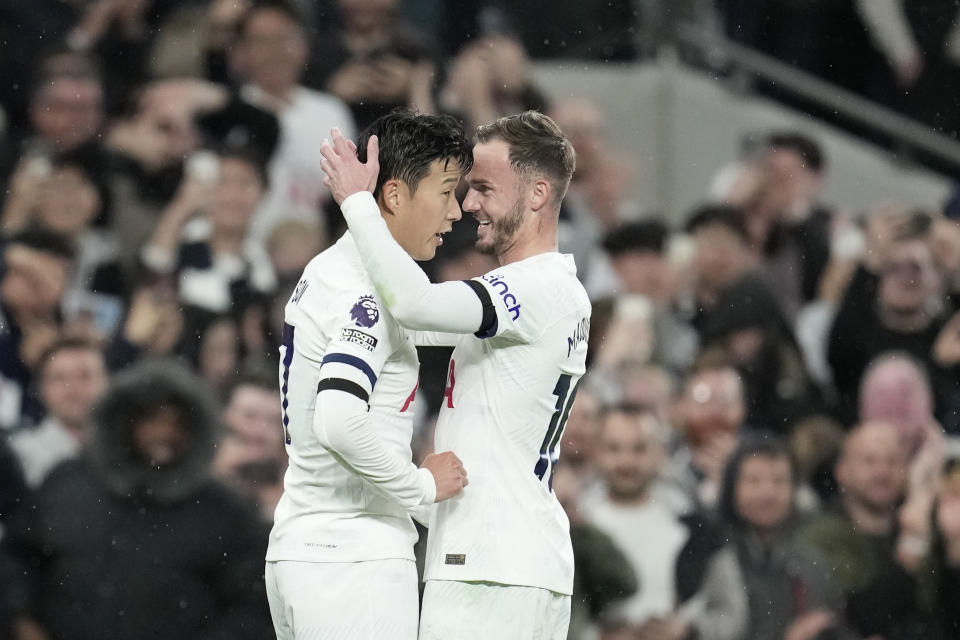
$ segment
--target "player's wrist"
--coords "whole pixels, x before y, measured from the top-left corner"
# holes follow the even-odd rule
[[[348,221],[366,218],[374,218],[380,216],[380,211],[373,194],[368,191],[358,191],[346,197],[341,204],[341,210],[345,217]]]
[[[437,488],[436,481],[432,472],[428,469],[422,467],[417,470],[420,477],[422,492],[421,505],[430,505],[436,502]]]

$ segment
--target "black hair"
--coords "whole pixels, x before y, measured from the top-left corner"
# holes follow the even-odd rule
[[[238,21],[236,25],[235,35],[238,40],[242,39],[246,36],[249,25],[255,15],[262,11],[271,10],[276,11],[286,16],[290,21],[294,23],[301,32],[306,38],[306,20],[304,15],[296,5],[289,0],[254,0]]]
[[[825,159],[820,145],[810,138],[797,132],[787,131],[771,133],[766,140],[766,147],[771,150],[782,149],[790,150],[800,156],[808,170],[815,173],[820,173],[824,169]]]
[[[415,192],[421,180],[428,175],[431,163],[437,160],[455,161],[463,174],[472,167],[472,145],[466,137],[461,122],[449,115],[427,115],[401,109],[379,118],[361,133],[357,141],[357,155],[361,162],[366,162],[367,143],[372,135],[377,135],[379,143],[379,163],[380,169],[374,195],[379,196],[384,183],[391,179],[399,179],[407,185],[411,192]]]
[[[92,143],[86,143],[80,146],[56,155],[51,160],[51,165],[54,170],[69,168],[80,172],[96,191],[100,201],[100,207],[93,219],[92,225],[98,227],[108,227],[111,222],[111,217],[113,198],[107,175],[107,161],[97,145]]]
[[[255,146],[249,145],[233,145],[225,144],[219,146],[217,152],[221,161],[229,159],[240,161],[253,169],[259,181],[264,192],[269,188],[269,175],[266,162],[264,160],[261,150]]]
[[[791,451],[784,440],[772,432],[756,431],[743,436],[740,444],[727,463],[723,473],[723,479],[717,507],[718,514],[723,522],[734,527],[742,527],[746,524],[740,516],[736,504],[736,486],[744,464],[747,459],[754,457],[762,457],[770,459],[782,459],[787,461],[791,470],[791,481],[794,489],[798,482],[798,468]]]
[[[37,227],[29,227],[9,237],[4,244],[4,248],[14,245],[24,246],[28,248],[72,261],[76,255],[70,241],[60,234]]]
[[[685,226],[686,232],[691,234],[704,227],[716,225],[724,227],[742,239],[745,243],[749,244],[750,237],[740,210],[732,206],[721,204],[710,204],[698,207],[691,213]]]
[[[659,254],[663,253],[669,231],[666,225],[660,220],[647,220],[643,221],[625,223],[611,230],[602,240],[602,248],[613,257],[630,251],[641,252],[645,251]]]

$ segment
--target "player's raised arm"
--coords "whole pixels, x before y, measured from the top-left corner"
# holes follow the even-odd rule
[[[488,292],[477,283],[459,281],[439,283],[431,283],[424,272],[392,236],[382,216],[378,205],[372,194],[380,167],[377,162],[378,144],[376,137],[371,137],[367,147],[367,162],[363,163],[357,158],[354,146],[335,129],[332,133],[333,144],[325,143],[321,148],[323,168],[326,174],[325,182],[344,213],[345,218],[356,239],[365,268],[392,315],[403,325],[410,329],[465,334],[486,332],[495,321],[495,312]]]

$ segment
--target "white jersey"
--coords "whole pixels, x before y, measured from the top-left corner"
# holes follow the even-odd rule
[[[411,336],[394,319],[380,301],[363,268],[354,240],[348,232],[333,246],[310,261],[286,308],[284,339],[280,369],[281,398],[289,464],[284,480],[284,493],[278,505],[267,551],[267,561],[348,562],[394,558],[412,559],[417,535],[407,509],[424,501],[423,477],[410,462],[414,396],[418,380],[419,362]],[[402,482],[392,485],[392,500],[377,486],[350,468],[344,460],[322,444],[313,425],[320,381],[329,382],[332,370],[339,383],[363,388],[369,395],[369,419],[377,440],[411,467]]]
[[[572,593],[574,565],[567,518],[552,490],[553,470],[560,456],[560,440],[580,378],[584,374],[591,307],[571,256],[550,252],[507,265],[476,279],[487,291],[496,311],[496,326],[487,331],[490,337],[460,336],[448,369],[447,389],[436,428],[435,450],[454,450],[469,474],[469,484],[460,495],[434,506],[429,532],[425,580],[485,581],[542,588],[568,595]]]

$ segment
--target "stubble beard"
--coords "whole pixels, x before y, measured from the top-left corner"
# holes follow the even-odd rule
[[[491,220],[490,227],[492,238],[485,240],[478,239],[475,245],[476,249],[482,253],[489,255],[502,256],[509,250],[514,241],[514,237],[521,226],[523,221],[523,207],[522,202],[519,198],[514,204],[512,209],[502,218],[498,220]]]

